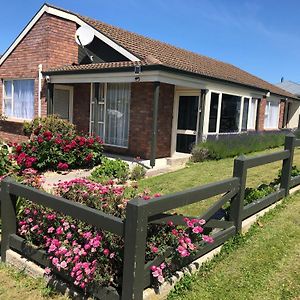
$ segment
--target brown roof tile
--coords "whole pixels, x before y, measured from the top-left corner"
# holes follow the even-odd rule
[[[141,65],[161,65],[172,68],[193,73],[204,76],[223,80],[256,88],[270,91],[272,93],[292,98],[296,98],[294,95],[247,72],[230,64],[219,61],[178,47],[134,33],[128,31],[93,19],[76,14],[80,18],[87,23],[136,56],[141,60]],[[129,62],[119,62],[115,63],[102,63],[78,66],[67,66],[50,71],[67,71],[86,70],[127,67],[135,65],[135,63]]]

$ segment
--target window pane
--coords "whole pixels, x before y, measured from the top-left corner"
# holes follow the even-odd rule
[[[128,146],[129,120],[129,114],[130,92],[130,84],[124,83],[107,83],[107,89],[106,102],[107,100],[106,109],[106,118],[105,143],[114,145],[119,146]]]
[[[220,125],[220,132],[222,133],[233,132],[237,132],[239,128],[240,109],[241,105],[241,97],[231,95],[227,94],[222,94],[221,116]]]
[[[278,128],[279,114],[279,102],[277,101],[267,101],[265,113],[265,120],[264,127],[268,129],[276,129]]]
[[[244,98],[243,112],[242,121],[242,126],[241,130],[244,131],[248,130],[247,129],[248,118],[249,104],[249,98]]]
[[[255,129],[256,125],[256,99],[251,99],[249,109],[249,116],[248,125],[248,129]]]
[[[209,125],[209,132],[216,132],[217,117],[218,107],[219,94],[215,93],[212,93],[211,96],[210,108]]]
[[[12,82],[14,86],[13,101],[13,116],[17,118],[32,119],[34,116],[34,80],[16,80]]]
[[[194,135],[181,134],[177,134],[177,138],[176,149],[177,152],[187,153],[191,153],[191,151],[194,145],[196,140],[196,136]]]
[[[8,117],[12,117],[12,99],[8,98],[6,99],[4,99],[4,115]]]
[[[70,105],[69,107],[70,96],[70,92],[69,90],[59,89],[58,88],[54,90],[53,109],[54,114],[58,115],[60,118],[64,119],[69,120],[69,113]]]
[[[194,130],[194,132],[197,128],[198,107],[199,97],[197,96],[180,96],[179,99],[178,123],[178,129],[185,130]]]
[[[11,98],[12,96],[12,81],[4,81],[4,97],[7,98],[7,97]]]

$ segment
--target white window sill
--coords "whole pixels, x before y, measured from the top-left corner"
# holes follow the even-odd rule
[[[20,123],[29,122],[27,121],[32,121],[32,119],[23,119],[10,117],[6,117],[4,121],[13,122]]]

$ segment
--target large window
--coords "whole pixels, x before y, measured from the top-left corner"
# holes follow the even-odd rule
[[[253,98],[212,92],[210,102],[208,133],[232,133],[237,132],[246,131],[250,129],[255,129],[256,125],[257,103],[257,99]]]
[[[105,144],[123,147],[128,147],[129,123],[130,88],[130,84],[124,83],[109,83],[107,84],[94,84],[93,95],[91,105],[91,126],[92,132],[102,137]]]
[[[4,80],[4,108],[3,113],[8,117],[16,118],[21,119],[32,119],[34,116],[34,80]]]
[[[265,115],[264,128],[267,129],[276,129],[278,128],[279,116],[279,101],[272,101],[268,100],[266,104]]]
[[[221,116],[220,121],[220,128],[219,132],[223,133],[238,132],[239,130],[240,111],[241,105],[241,97],[236,96],[227,94],[222,94]]]
[[[217,124],[218,108],[219,98],[219,94],[215,93],[211,93],[210,111],[209,120],[209,132],[216,132],[217,128]]]

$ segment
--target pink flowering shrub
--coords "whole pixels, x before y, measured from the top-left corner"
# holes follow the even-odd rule
[[[68,134],[63,135],[59,133],[52,133],[50,130],[42,131],[43,127],[39,126],[32,134],[29,140],[20,144],[13,144],[12,153],[13,151],[11,158],[16,162],[20,169],[33,168],[40,171],[47,170],[65,170],[74,168],[93,167],[101,162],[102,154],[102,142],[101,138],[76,135],[72,131]]]
[[[122,279],[124,240],[120,237],[49,209],[44,208],[27,201],[26,207],[18,217],[18,233],[29,242],[45,250],[52,266],[44,271],[49,274],[55,270],[64,273],[71,278],[74,284],[86,291],[91,289],[94,285],[111,286],[120,290]],[[203,234],[204,220],[184,218],[184,225],[176,225],[172,222],[165,224],[148,224],[145,261],[149,262],[159,255],[163,255],[167,250],[171,254],[162,264],[150,266],[154,284],[161,284],[183,265],[186,258],[196,253],[203,245],[213,242],[212,238]],[[113,181],[103,184],[97,183],[84,179],[76,179],[60,183],[55,188],[55,194],[115,216],[125,220],[126,206],[129,199],[139,196],[149,202],[154,197],[160,197],[159,193],[153,196],[148,191],[138,194],[136,186],[132,187],[116,186]]]

